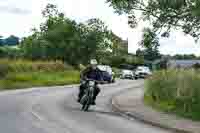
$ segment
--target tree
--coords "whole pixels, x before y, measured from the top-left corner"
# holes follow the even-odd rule
[[[120,37],[115,34],[111,31],[109,33],[109,39],[112,43],[110,46],[110,48],[112,52],[115,56],[121,56],[119,55],[123,56],[128,54],[128,41],[126,40],[124,40]]]
[[[7,52],[4,47],[0,47],[0,58],[6,57],[8,53]]]
[[[109,40],[110,39],[109,32],[107,28],[107,27],[104,22],[99,19],[96,18],[90,19],[85,23],[87,24],[85,24],[87,29],[88,29],[86,33],[85,31],[86,42],[89,42],[85,45],[87,45],[91,48],[90,49],[89,51],[86,51],[90,53],[90,57],[91,56],[95,57],[93,56],[97,55],[97,57],[102,55],[103,53],[104,55],[104,51],[106,51],[111,47],[109,42],[108,44],[107,40]]]
[[[193,54],[189,54],[185,55],[187,54],[182,55],[178,54],[172,57],[175,59],[177,59],[182,60],[180,59],[185,60],[189,60],[187,59],[194,60],[199,58],[197,57]]]
[[[144,28],[143,33],[143,38],[141,42],[140,41],[139,45],[146,49],[158,49],[159,45],[160,46],[159,42],[159,38],[158,38],[156,33],[149,28]]]
[[[4,43],[2,38],[4,37],[0,35],[0,45],[1,47]]]
[[[32,59],[53,59],[58,60],[56,59],[62,60],[70,64],[74,65],[78,65],[79,63],[86,64],[90,58],[95,57],[101,57],[102,53],[101,52],[106,50],[110,46],[105,40],[108,36],[108,31],[106,26],[101,20],[97,19],[91,19],[83,23],[77,23],[74,21],[65,17],[65,15],[61,12],[59,12],[56,6],[51,4],[48,4],[42,13],[45,20],[40,26],[40,30],[34,29],[32,35],[24,39],[20,47],[23,49],[24,57],[28,57]]]
[[[42,13],[43,17],[47,20],[45,22],[40,25],[40,30],[43,32],[48,32],[46,31],[51,30],[53,29],[58,25],[62,25],[64,23],[65,19],[64,13],[58,11],[57,6],[53,4],[47,4],[46,8],[42,11]]]
[[[13,35],[10,36],[4,40],[4,44],[12,46],[18,45],[19,43],[19,38]]]
[[[192,67],[195,69],[200,69],[200,64],[198,63],[194,64]]]
[[[140,48],[136,50],[136,56],[139,57],[144,58],[144,54],[143,50],[141,50]]]
[[[139,21],[136,16],[136,15],[139,10],[142,14],[142,18],[144,21],[148,21],[153,27],[155,31],[162,32],[163,36],[169,37],[168,33],[173,29],[182,29],[183,33],[189,34],[197,40],[199,39],[200,35],[200,1],[198,0],[107,0],[107,1],[116,11],[117,12],[122,14],[123,13],[129,14],[129,16],[132,16],[129,21],[134,23],[138,23]]]
[[[0,58],[8,58],[15,59],[20,57],[21,55],[21,50],[17,48],[13,48],[8,46],[2,46],[4,47],[0,47]]]
[[[142,51],[138,50],[136,54],[140,55],[140,56],[144,57],[145,61],[146,60],[152,61],[160,58],[161,57],[159,52],[158,47],[160,46],[158,37],[157,36],[155,32],[148,28],[144,28],[143,33],[143,37],[142,41],[138,44],[144,48],[144,50]]]

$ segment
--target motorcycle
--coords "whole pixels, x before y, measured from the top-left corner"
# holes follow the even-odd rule
[[[80,101],[80,102],[82,105],[82,106],[81,110],[85,111],[89,111],[88,110],[90,106],[93,101],[94,94],[96,83],[96,81],[92,80],[87,80],[86,82],[87,90],[86,88],[83,96]]]

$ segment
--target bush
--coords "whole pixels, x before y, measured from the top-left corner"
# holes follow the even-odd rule
[[[161,71],[157,72],[151,77],[146,81],[145,100],[146,103],[154,106],[162,110],[170,112],[175,112],[178,114],[194,119],[199,119],[200,121],[200,114],[197,112],[200,112],[200,81],[200,76],[198,71],[192,70],[169,70],[165,71]]]
[[[113,67],[112,70],[113,68],[113,72],[114,72],[116,77],[120,77],[121,71],[120,69]]]
[[[198,63],[197,63],[193,65],[193,68],[196,69],[200,69],[200,64]]]

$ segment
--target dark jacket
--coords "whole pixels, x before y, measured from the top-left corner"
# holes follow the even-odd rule
[[[90,68],[92,67],[87,67],[86,69],[82,71],[81,75],[81,79],[84,80],[86,78],[95,80],[100,81],[104,80],[103,79],[101,70],[97,68],[95,69]]]

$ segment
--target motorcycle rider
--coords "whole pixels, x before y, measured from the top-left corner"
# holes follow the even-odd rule
[[[103,81],[102,78],[101,70],[97,68],[97,64],[98,64],[96,59],[92,59],[91,61],[90,59],[90,66],[88,67],[84,70],[83,71],[81,74],[81,84],[79,88],[78,100],[76,101],[80,102],[81,99],[84,94],[84,92],[87,86],[86,87],[87,83],[84,81],[87,79],[91,79],[97,81]],[[95,105],[96,105],[95,101],[97,96],[100,92],[100,89],[96,83],[94,94],[94,96],[92,104]]]

